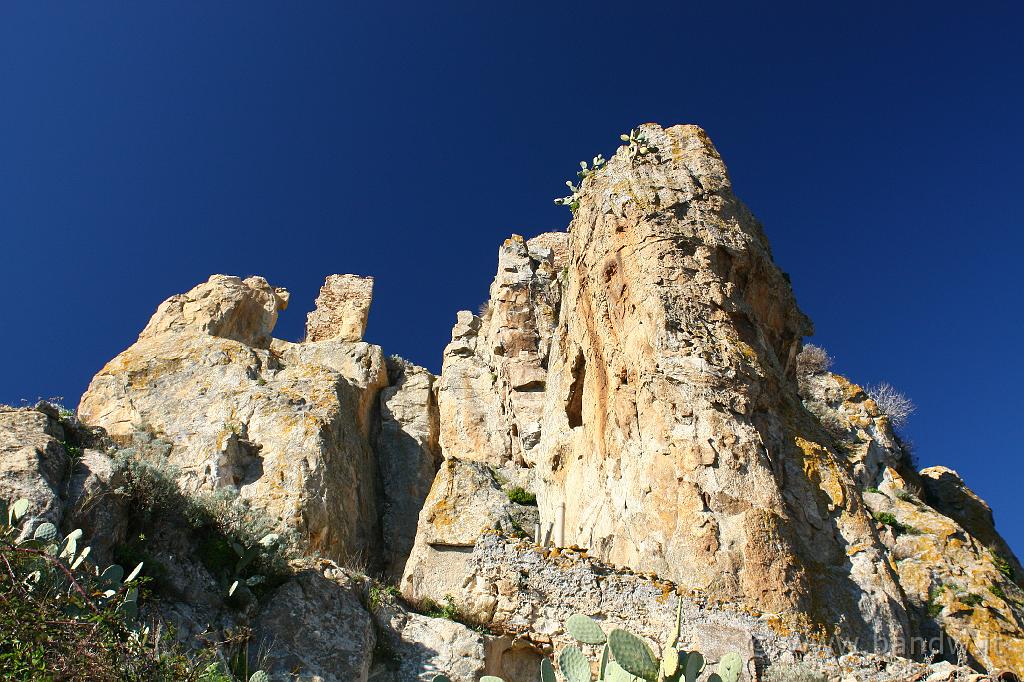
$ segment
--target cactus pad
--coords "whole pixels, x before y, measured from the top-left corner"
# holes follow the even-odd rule
[[[48,522],[46,522],[39,525],[35,530],[33,537],[35,539],[45,543],[53,542],[57,537],[57,530],[55,525]]]
[[[554,669],[549,659],[545,658],[541,660],[540,669],[540,682],[556,682],[556,678]]]
[[[743,660],[737,653],[727,653],[720,661],[718,667],[718,674],[721,678],[723,682],[736,682],[739,678],[742,672],[743,666]]]
[[[596,645],[600,645],[605,643],[607,639],[605,634],[599,625],[591,618],[587,616],[579,614],[575,614],[568,619],[565,624],[567,631],[577,640],[586,644]]]
[[[652,652],[645,642],[631,633],[621,629],[616,629],[609,635],[608,643],[615,661],[627,672],[642,679],[652,681],[657,680],[659,669],[658,664]]]
[[[270,682],[270,678],[268,674],[264,671],[260,670],[255,672],[249,677],[248,682]]]
[[[693,651],[687,653],[683,667],[685,682],[696,682],[697,678],[705,668],[706,664],[704,657],[700,652]]]
[[[613,660],[609,660],[604,678],[605,682],[639,682],[639,678],[632,675],[626,671]]]
[[[590,682],[591,678],[590,666],[589,662],[579,649],[573,646],[564,649],[559,656],[558,660],[561,671],[564,677],[570,682]]]

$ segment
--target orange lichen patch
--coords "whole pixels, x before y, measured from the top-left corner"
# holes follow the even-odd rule
[[[454,523],[456,516],[447,497],[444,497],[432,507],[429,519],[431,524],[437,529],[441,530],[450,526]]]
[[[827,449],[818,443],[796,436],[795,443],[803,454],[803,468],[808,480],[827,496],[830,511],[844,506],[846,501],[845,491],[833,469],[833,463]]]
[[[868,542],[861,542],[850,545],[847,550],[847,556],[853,556],[860,553],[860,552],[867,551],[873,548],[872,544]]]

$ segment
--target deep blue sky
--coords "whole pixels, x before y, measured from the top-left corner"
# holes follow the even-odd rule
[[[955,467],[995,509],[1000,527],[1020,553],[1024,548],[1024,514],[1021,510],[1021,259],[1024,170],[1024,20],[1021,3],[798,3],[673,3],[603,7],[598,3],[320,3],[306,2],[43,3],[23,1],[0,4],[0,275],[4,301],[0,403],[60,395],[73,405],[95,371],[133,341],[159,302],[217,273],[261,274],[294,294],[276,335],[296,340],[325,275],[350,271],[378,277],[367,339],[437,371],[456,311],[484,301],[503,237],[565,228],[569,211],[551,204],[581,159],[615,151],[618,134],[643,121],[704,125],[729,164],[736,191],[765,223],[778,263],[791,274],[800,303],[817,323],[816,341],[836,355],[838,370],[863,383],[887,380],[908,393],[920,407],[907,429],[923,463]]]

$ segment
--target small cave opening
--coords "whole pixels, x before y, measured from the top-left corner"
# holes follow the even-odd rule
[[[578,350],[571,368],[571,375],[572,379],[565,408],[566,414],[570,428],[582,427],[583,392],[586,372],[585,359],[582,352]]]

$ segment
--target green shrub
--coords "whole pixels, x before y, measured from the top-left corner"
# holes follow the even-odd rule
[[[872,516],[876,521],[890,527],[896,532],[911,535],[918,535],[922,532],[913,526],[899,522],[896,516],[889,512],[877,512]]]
[[[537,505],[536,495],[518,486],[515,486],[507,491],[508,498],[511,502],[522,505],[535,506]]]
[[[983,602],[983,596],[972,593],[964,593],[956,595],[958,600],[965,605],[972,607],[980,606]]]
[[[1016,576],[1013,568],[1007,559],[1001,555],[995,552],[990,552],[990,556],[997,570],[1009,580],[1014,581]]]
[[[190,659],[172,642],[137,621],[139,594],[145,579],[140,576],[141,565],[130,572],[126,580],[120,567],[99,568],[87,561],[89,547],[78,548],[79,530],[60,540],[52,524],[44,523],[37,527],[32,539],[18,540],[21,520],[27,515],[28,501],[20,500],[10,505],[0,502],[0,563],[5,568],[0,574],[0,667],[6,680],[161,680],[202,679],[196,667],[210,662]]]

